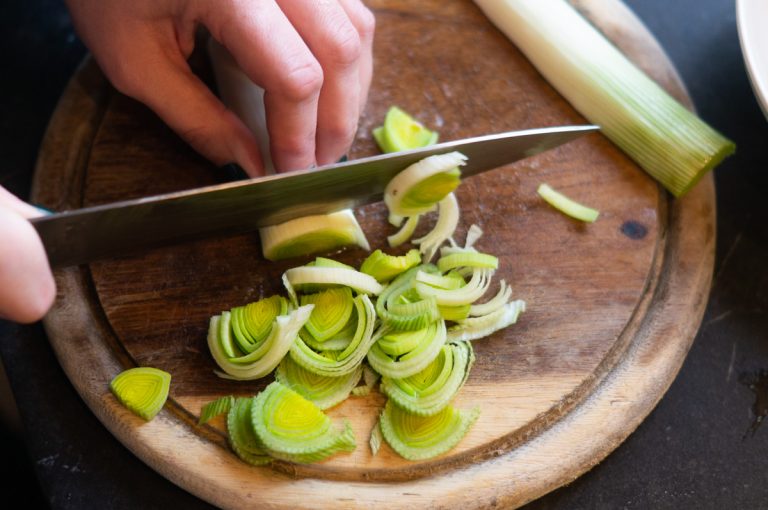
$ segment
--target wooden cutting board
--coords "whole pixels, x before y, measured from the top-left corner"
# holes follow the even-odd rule
[[[435,460],[408,463],[386,447],[374,458],[367,447],[368,436],[385,400],[380,394],[350,399],[329,412],[334,420],[351,419],[359,442],[356,452],[310,466],[278,462],[271,468],[254,468],[239,461],[228,449],[221,420],[202,427],[195,424],[202,404],[224,394],[253,395],[269,382],[238,383],[217,378],[205,342],[209,316],[280,291],[280,274],[305,260],[269,264],[262,259],[257,235],[212,239],[57,271],[58,300],[44,321],[53,347],[71,382],[106,427],[140,458],[170,480],[207,501],[223,507],[348,508],[380,504],[389,508],[518,506],[572,480],[597,463],[626,438],[657,403],[675,376],[698,329],[710,287],[715,235],[714,185],[710,176],[683,200],[674,200],[600,134],[593,134],[534,158],[466,180],[457,193],[463,211],[459,239],[474,222],[486,232],[478,248],[501,256],[498,278],[505,278],[529,307],[517,325],[475,343],[477,362],[455,405],[481,407],[482,414],[473,429],[454,450]],[[350,157],[376,153],[370,132],[394,103],[439,131],[443,140],[508,130],[585,122],[468,0],[370,0],[377,17],[375,76],[369,103]],[[58,211],[222,182],[224,175],[194,153],[144,107],[112,90],[92,61],[87,61],[72,79],[51,122],[38,162],[33,200]],[[623,50],[681,101],[690,104],[676,73],[654,39],[618,0],[580,0],[575,4]],[[108,383],[121,369],[144,364],[169,371],[173,377],[170,402],[156,419],[146,424],[122,408],[108,391]],[[583,226],[544,205],[534,190],[544,181],[602,212],[598,222]],[[360,209],[357,214],[375,249],[391,231],[382,203]],[[356,264],[366,255],[358,249],[337,254],[340,261]]]

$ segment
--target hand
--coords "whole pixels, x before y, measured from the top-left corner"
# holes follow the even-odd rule
[[[43,317],[54,301],[56,291],[55,284],[42,243],[35,230],[26,219],[41,215],[40,211],[20,200],[0,186],[0,264],[0,317],[24,323],[34,322]]]
[[[252,176],[262,175],[263,168],[256,141],[242,122],[220,102],[191,71],[186,60],[193,51],[195,27],[201,23],[232,55],[253,82],[265,89],[265,106],[273,160],[278,171],[301,169],[337,161],[351,145],[371,81],[374,19],[370,11],[358,0],[67,0],[77,30],[103,70],[118,90],[145,103],[194,148],[217,164],[236,162]]]

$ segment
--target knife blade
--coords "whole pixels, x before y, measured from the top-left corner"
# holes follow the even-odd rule
[[[43,243],[52,268],[87,263],[101,258],[123,255],[155,247],[217,235],[221,236],[247,232],[307,215],[324,214],[381,200],[387,183],[398,173],[411,164],[431,155],[460,151],[468,157],[467,165],[462,168],[462,178],[514,162],[564,144],[584,134],[598,130],[596,125],[554,127],[502,133],[447,142],[408,151],[374,156],[325,166],[315,169],[287,173],[62,212],[31,220]]]

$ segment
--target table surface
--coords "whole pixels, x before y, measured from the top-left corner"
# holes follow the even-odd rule
[[[768,124],[752,94],[739,47],[734,2],[726,0],[625,0],[651,29],[677,67],[702,117],[737,142],[738,152],[716,171],[718,219],[716,264],[712,292],[702,326],[680,374],[656,409],[624,444],[585,476],[529,505],[529,509],[612,508],[763,508],[768,506],[768,428],[759,428],[755,413],[768,415],[768,248],[768,200],[759,198],[768,190],[768,156],[763,150],[768,142]],[[159,476],[115,440],[86,407],[62,372],[40,325],[22,326],[0,322],[0,353],[23,420],[25,444],[45,500],[56,509],[124,508],[201,509],[211,507]],[[0,3],[0,52],[4,59],[0,91],[0,184],[20,196],[27,196],[39,144],[58,97],[86,50],[77,39],[61,0],[27,0]],[[0,436],[0,451],[5,451],[10,440]]]

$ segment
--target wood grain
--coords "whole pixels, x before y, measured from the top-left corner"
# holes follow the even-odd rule
[[[117,438],[164,476],[211,503],[230,508],[269,502],[275,508],[370,506],[378,503],[390,507],[519,505],[579,476],[615,448],[653,408],[676,374],[701,320],[711,277],[714,241],[714,187],[709,177],[684,199],[675,202],[604,137],[595,134],[531,159],[466,180],[457,194],[463,210],[459,239],[473,222],[487,231],[478,248],[501,255],[498,277],[506,279],[530,306],[518,324],[476,344],[477,363],[456,405],[482,407],[481,418],[459,446],[441,458],[416,464],[402,460],[385,446],[377,457],[370,457],[365,441],[385,399],[380,395],[350,399],[330,412],[333,419],[350,418],[358,438],[358,451],[310,467],[278,462],[271,468],[249,468],[228,451],[220,421],[200,428],[194,423],[203,403],[224,394],[253,394],[269,382],[237,383],[216,378],[204,341],[208,317],[221,311],[280,291],[280,273],[304,260],[273,264],[262,260],[257,236],[245,235],[190,243],[57,272],[59,296],[44,323],[63,368],[88,405]],[[369,103],[350,156],[357,157],[376,152],[369,132],[395,103],[440,131],[443,141],[498,131],[585,122],[469,1],[368,1],[377,14],[376,71]],[[62,210],[220,182],[225,177],[189,149],[143,106],[111,90],[90,60],[74,76],[52,120],[38,163],[33,199]],[[623,50],[681,101],[688,98],[668,60],[650,35],[619,1],[581,0],[575,4]],[[106,384],[121,370],[134,364],[155,366],[173,373],[170,404],[154,421],[146,424],[120,407],[109,393]],[[600,221],[586,227],[558,214],[540,201],[534,190],[542,180],[601,211]],[[390,232],[381,203],[358,210],[359,219],[375,249]],[[358,264],[365,254],[356,249],[337,255],[340,261]]]

